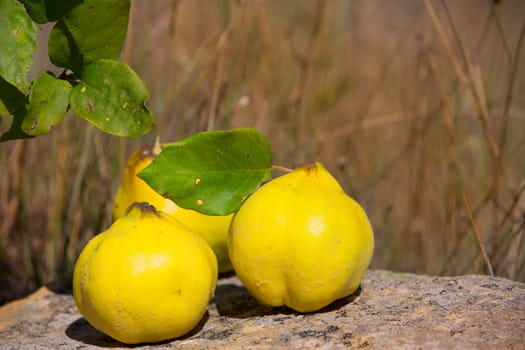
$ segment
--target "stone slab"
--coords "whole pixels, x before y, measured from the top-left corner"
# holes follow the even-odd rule
[[[376,349],[525,349],[525,284],[504,279],[485,276],[436,277],[380,271],[368,271],[364,279],[360,290],[350,297],[338,301],[319,312],[308,314],[300,314],[285,308],[269,308],[262,305],[251,296],[236,277],[221,278],[214,299],[201,323],[189,334],[182,338],[159,344],[149,344],[132,347],[142,349],[344,349],[353,348]],[[86,322],[77,311],[70,290],[51,286],[42,288],[28,297],[0,307],[0,350],[23,349],[97,349],[102,348],[123,349],[128,347],[97,331]]]

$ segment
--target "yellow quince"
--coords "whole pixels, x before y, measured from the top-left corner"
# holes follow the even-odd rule
[[[312,312],[352,293],[358,288],[372,257],[374,242],[372,229],[367,216],[361,206],[345,193],[339,184],[319,162],[312,162],[299,167],[290,173],[274,179],[261,187],[246,199],[232,221],[229,239],[229,254],[236,273],[251,293],[260,301],[271,306],[287,306],[300,312]]]
[[[93,327],[121,342],[130,344],[158,342],[182,336],[192,330],[202,318],[210,301],[214,294],[218,276],[217,262],[212,250],[204,240],[167,214],[157,211],[148,203],[134,203],[126,214],[114,222],[109,229],[92,238],[83,249],[75,265],[73,280],[73,291],[76,304],[80,312]]]

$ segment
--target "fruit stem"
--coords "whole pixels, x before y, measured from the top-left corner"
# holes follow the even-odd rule
[[[136,208],[141,211],[142,216],[143,215],[151,213],[157,215],[158,215],[157,211],[154,206],[150,204],[147,202],[134,202],[128,207],[126,211],[126,215],[130,212]]]
[[[273,170],[285,172],[289,173],[293,171],[292,169],[277,165],[272,165],[270,170]]]
[[[162,150],[162,148],[160,142],[160,138],[158,135],[155,140],[155,143],[153,149],[153,153],[155,156],[159,155]]]

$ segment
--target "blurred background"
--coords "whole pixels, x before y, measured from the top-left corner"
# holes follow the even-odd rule
[[[366,210],[374,229],[376,246],[371,268],[436,275],[491,274],[525,282],[525,2],[518,0],[489,1],[473,0],[399,0],[395,1],[361,0],[215,1],[209,2],[153,0],[132,2],[130,23],[122,60],[134,68],[144,80],[150,92],[149,105],[158,126],[146,136],[134,139],[122,139],[104,134],[78,118],[68,116],[50,133],[33,139],[0,143],[0,304],[29,292],[41,285],[71,274],[78,253],[89,239],[110,226],[112,201],[127,159],[138,145],[153,143],[157,135],[164,142],[175,141],[202,130],[255,127],[270,139],[275,156],[275,164],[292,168],[308,160],[320,160]],[[35,70],[54,69],[47,59],[46,40],[50,27],[43,26],[36,56]],[[9,123],[1,123],[0,131],[5,131]]]

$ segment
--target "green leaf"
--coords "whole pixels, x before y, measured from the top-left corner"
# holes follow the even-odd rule
[[[21,127],[22,123],[24,119],[27,114],[27,109],[25,104],[18,108],[13,117],[11,125],[9,130],[4,133],[0,138],[0,142],[4,142],[12,140],[31,138],[35,136],[25,134]]]
[[[133,137],[142,135],[148,132],[154,125],[152,114],[144,104],[150,96],[145,85],[138,75],[128,66],[124,63],[112,60],[97,60],[83,70],[79,84],[72,89],[69,96],[69,103],[74,113],[93,124],[103,131],[118,136]]]
[[[63,19],[57,22],[50,36],[48,47],[51,61],[58,66],[71,69],[79,75],[81,68],[99,59],[118,59],[120,55],[127,31],[130,6],[129,0],[84,0],[64,15]]]
[[[42,24],[48,22],[47,11],[46,12],[45,0],[24,0],[20,2],[22,2],[25,6],[27,12],[30,17],[37,23]]]
[[[50,61],[56,66],[70,69],[78,74],[80,74],[84,64],[83,60],[83,56],[80,52],[78,47],[73,38],[72,35],[67,28],[63,20],[59,20],[55,25],[51,31],[48,43],[48,49]]]
[[[273,156],[268,139],[254,129],[243,128],[229,131],[213,131],[198,133],[188,138],[171,144],[165,147],[149,166],[139,172],[138,176],[147,182],[154,190],[173,201],[181,207],[195,210],[208,215],[227,215],[238,210],[243,199],[251,193],[264,181],[270,179],[271,175],[270,170],[273,160]]]
[[[68,97],[71,86],[67,81],[57,79],[52,75],[44,71],[41,76],[34,81],[29,99],[29,108],[21,126],[23,132],[29,135],[39,135],[50,131],[51,127],[59,123],[67,112],[68,104]]]
[[[0,21],[0,46],[1,50],[0,59],[0,76],[15,87],[24,94],[29,86],[27,79],[27,75],[32,63],[32,59],[31,55],[34,51],[36,46],[36,25],[27,14],[23,5],[15,0],[0,0],[0,13],[2,18]]]
[[[17,88],[10,84],[4,79],[0,75],[0,117],[13,115],[18,108],[22,106],[25,101],[25,95],[20,92]]]
[[[48,22],[56,21],[60,19],[70,10],[81,2],[81,0],[22,0],[30,17],[36,22],[40,24]]]

